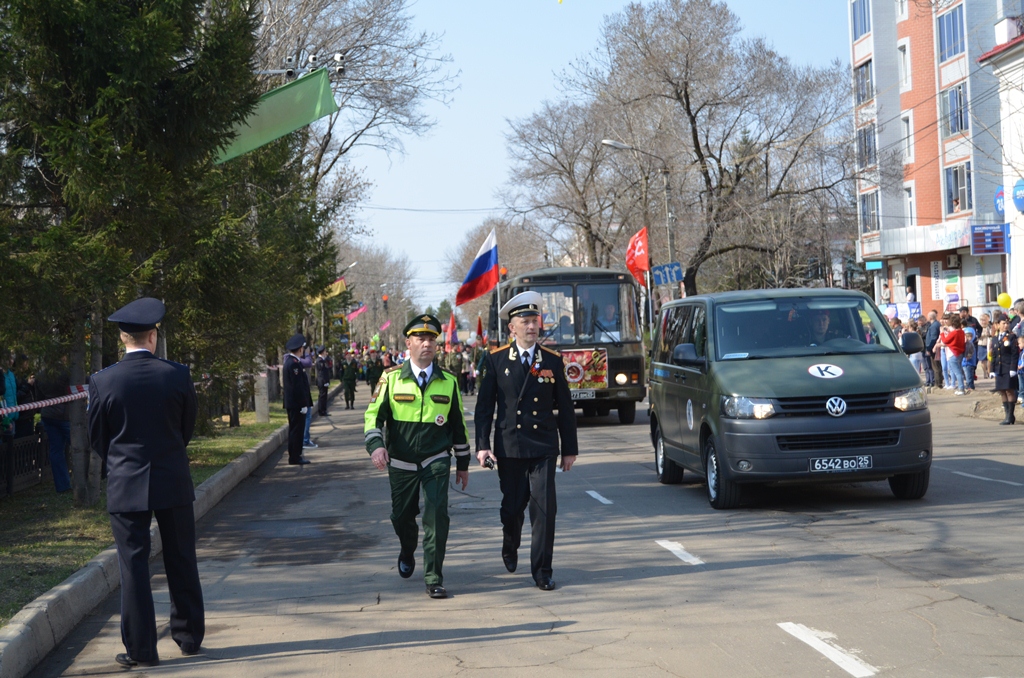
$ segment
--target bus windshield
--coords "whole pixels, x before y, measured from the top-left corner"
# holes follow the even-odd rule
[[[640,332],[635,292],[632,286],[612,283],[582,283],[575,286],[575,299],[573,285],[546,285],[529,287],[542,295],[543,323],[541,343],[552,345],[592,344],[636,342],[640,341]]]

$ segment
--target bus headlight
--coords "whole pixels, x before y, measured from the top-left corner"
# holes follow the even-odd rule
[[[727,418],[742,419],[766,419],[776,414],[771,400],[738,396],[722,397],[722,412]]]
[[[628,380],[629,380],[627,374],[623,373],[620,373],[615,376],[615,381],[619,386],[627,384]]]
[[[923,387],[918,387],[911,389],[895,392],[894,405],[896,409],[903,411],[921,410],[927,407],[927,400]]]

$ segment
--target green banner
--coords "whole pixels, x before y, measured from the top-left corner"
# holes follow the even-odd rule
[[[237,136],[221,153],[216,162],[222,163],[260,147],[339,110],[332,93],[327,69],[319,69],[314,72],[264,94],[254,112],[236,128]]]

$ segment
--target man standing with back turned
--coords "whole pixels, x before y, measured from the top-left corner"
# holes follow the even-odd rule
[[[155,357],[158,324],[164,317],[164,303],[154,298],[140,298],[112,314],[107,320],[118,322],[126,352],[121,361],[89,378],[89,426],[91,446],[107,466],[107,506],[118,554],[121,582],[121,634],[126,653],[115,656],[122,667],[158,665],[157,632],[149,569],[151,519],[155,515],[160,531],[167,582],[170,594],[170,635],[186,656],[198,653],[205,633],[204,606],[196,556],[195,520],[193,510],[194,493],[186,447],[192,435],[197,414],[197,398],[188,367]]]
[[[570,471],[578,453],[575,413],[560,354],[536,343],[541,326],[541,295],[528,290],[515,296],[500,309],[501,317],[508,321],[513,340],[509,346],[495,349],[485,359],[475,412],[477,456],[481,466],[497,463],[502,499],[500,513],[503,530],[502,558],[508,572],[516,571],[525,509],[529,506],[532,531],[531,554],[531,573],[539,589],[553,591],[552,564],[556,509],[555,472],[561,439],[561,470]],[[497,411],[497,429],[492,453],[490,437],[495,407]]]
[[[285,347],[288,352],[284,358],[282,369],[283,393],[283,404],[288,416],[288,464],[293,465],[304,465],[310,462],[302,456],[304,432],[308,410],[313,406],[308,377],[304,367],[301,352],[306,343],[304,336],[297,333],[288,340]]]

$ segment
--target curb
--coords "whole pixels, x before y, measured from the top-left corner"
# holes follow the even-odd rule
[[[99,554],[61,583],[27,604],[0,631],[0,678],[22,678],[35,668],[82,620],[120,586],[116,547],[110,547]],[[193,508],[197,521],[254,471],[287,440],[287,424],[255,446],[238,456],[196,488]],[[158,527],[154,524],[151,530],[152,544],[151,559],[156,557],[162,550]],[[328,394],[331,402],[342,388],[340,384]]]

